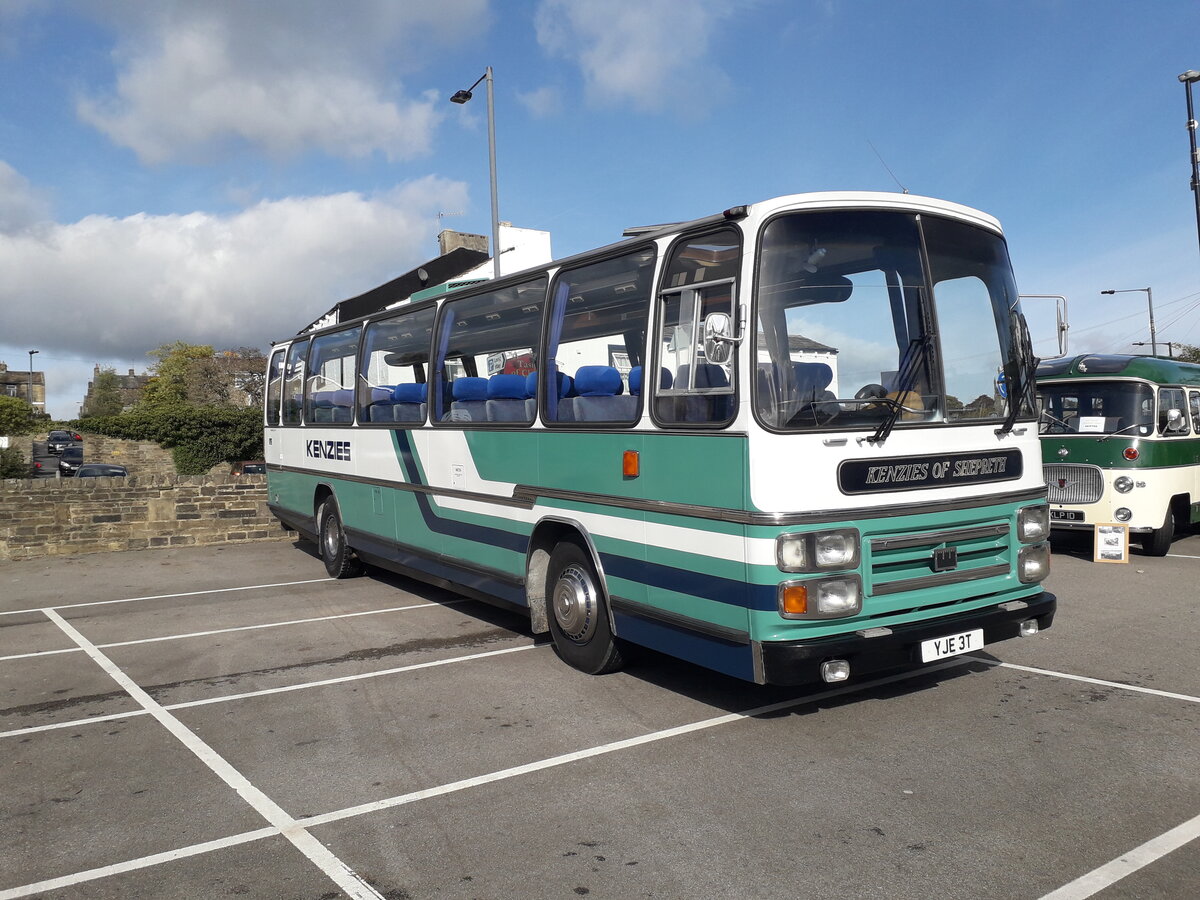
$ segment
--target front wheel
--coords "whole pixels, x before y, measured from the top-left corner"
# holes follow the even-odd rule
[[[331,497],[322,503],[318,511],[318,526],[320,554],[329,575],[333,578],[347,578],[362,575],[365,566],[354,554],[346,542],[344,530],[336,502]]]
[[[1145,553],[1151,556],[1161,557],[1167,554],[1174,537],[1176,528],[1173,508],[1168,507],[1163,525],[1144,535],[1142,539],[1142,546]]]
[[[623,658],[613,636],[607,609],[595,571],[586,553],[575,543],[565,542],[556,546],[551,556],[548,569],[547,596],[550,607],[548,621],[556,651],[563,660],[573,667],[588,674],[598,675],[615,671],[623,665]]]

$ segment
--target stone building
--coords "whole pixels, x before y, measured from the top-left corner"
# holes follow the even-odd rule
[[[10,370],[5,362],[0,362],[0,396],[14,397],[31,402],[36,412],[45,414],[46,387],[44,371],[20,371]]]
[[[123,408],[127,409],[139,400],[143,389],[152,376],[148,374],[136,375],[134,369],[129,369],[127,375],[115,374],[118,389]],[[96,381],[101,373],[101,367],[96,363],[93,373],[93,379],[88,382],[87,391],[83,400],[81,408],[85,414],[89,411],[94,395]]]

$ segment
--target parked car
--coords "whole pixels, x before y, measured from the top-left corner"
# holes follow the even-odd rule
[[[79,466],[74,476],[80,478],[87,477],[126,477],[128,474],[126,467],[120,465],[97,463],[86,463]]]
[[[265,461],[257,460],[259,461],[242,461],[234,463],[231,470],[231,474],[236,475],[266,475],[266,466]]]
[[[77,470],[83,462],[83,447],[79,444],[72,444],[61,451],[58,464],[58,468],[60,476],[67,477],[74,476]]]
[[[49,433],[47,440],[47,452],[54,455],[59,455],[69,446],[73,444],[82,442],[82,436],[74,432],[62,430],[54,430]]]

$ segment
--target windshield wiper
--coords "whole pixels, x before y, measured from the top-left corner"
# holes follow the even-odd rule
[[[1142,422],[1129,425],[1110,433],[1106,433],[1098,438],[1098,442],[1102,442],[1106,441],[1112,437],[1122,434],[1134,428],[1143,428],[1152,429],[1152,426],[1147,423]]]
[[[890,397],[879,398],[876,402],[883,403],[889,407],[888,413],[872,437],[868,439],[868,443],[881,444],[886,440],[902,412],[922,412],[905,406],[899,401],[911,392],[927,355],[929,336],[924,335],[911,341],[902,366],[895,382],[895,401]]]
[[[1043,419],[1049,419],[1069,430],[1071,429],[1071,426],[1065,421],[1043,410],[1039,414],[1039,422]]]

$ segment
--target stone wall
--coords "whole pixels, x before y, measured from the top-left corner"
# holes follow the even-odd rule
[[[267,509],[266,476],[207,475],[195,477],[133,475],[127,478],[108,478],[11,480],[0,482],[0,560],[173,546],[195,546],[294,537],[296,533],[284,531]],[[88,453],[88,458],[122,463],[119,458],[95,457]]]

